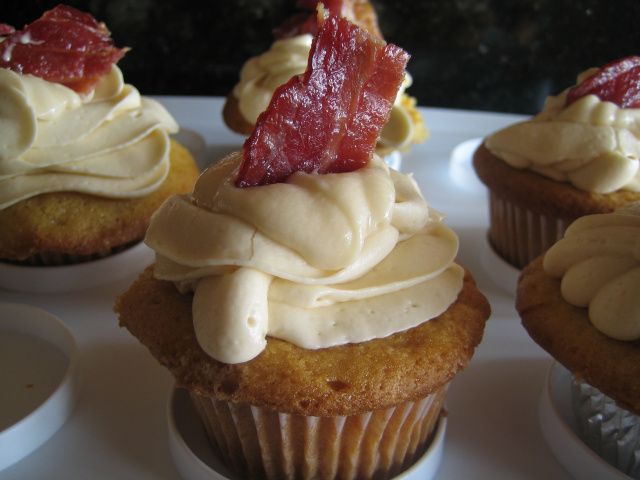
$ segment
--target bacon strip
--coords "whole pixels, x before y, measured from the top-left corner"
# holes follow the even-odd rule
[[[351,171],[365,166],[373,154],[378,136],[388,117],[403,76],[409,56],[403,49],[376,39],[343,18],[329,14],[326,19],[319,17],[320,27],[313,43],[306,72],[301,76],[295,77],[275,91],[269,106],[258,118],[255,129],[244,145],[244,159],[235,183],[239,188],[281,182],[296,171],[326,173]]]
[[[85,93],[91,90],[100,77],[110,71],[112,65],[122,58],[127,50],[114,47],[109,31],[103,23],[97,22],[93,16],[68,6],[60,5],[42,14],[41,18],[24,27],[24,29],[10,33],[0,45],[0,67],[7,68],[22,74],[30,74],[68,86],[79,92]]]
[[[640,56],[630,56],[609,63],[600,68],[597,72],[569,90],[566,99],[567,106],[586,95],[592,94],[598,96],[601,100],[612,102],[622,108],[636,108],[640,106]]]

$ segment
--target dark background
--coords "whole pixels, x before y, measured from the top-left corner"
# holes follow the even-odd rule
[[[640,0],[439,0],[407,1],[371,0],[378,12],[380,27],[387,41],[398,44],[413,55],[408,68],[415,81],[409,92],[424,106],[522,113],[536,113],[549,93],[555,94],[574,83],[576,74],[588,67],[640,52]],[[294,0],[248,0],[207,2],[138,0],[85,0],[66,3],[91,13],[108,26],[117,45],[133,48],[119,64],[128,82],[136,85],[143,94],[206,95],[226,95],[236,82],[240,67],[246,59],[267,49],[272,41],[271,30],[294,11]],[[20,28],[59,2],[3,0],[0,20]]]

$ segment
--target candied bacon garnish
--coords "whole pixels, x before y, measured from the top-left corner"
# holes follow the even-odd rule
[[[325,18],[319,14],[320,27],[312,45],[307,69],[303,75],[296,76],[276,90],[267,109],[259,116],[254,131],[245,142],[243,149],[244,157],[235,186],[246,187],[281,182],[296,171],[324,173],[348,172],[365,166],[373,154],[380,131],[387,120],[401,82],[409,56],[404,50],[375,38],[345,19],[331,14]]]
[[[4,23],[0,23],[0,36],[5,36],[10,34],[14,32],[15,28],[10,25]]]
[[[586,78],[579,84],[569,90],[566,99],[567,106],[580,98],[590,94],[595,95],[603,101],[608,101],[614,103],[622,108],[636,108],[640,106],[640,56],[630,56],[609,63],[600,68],[596,73]]]
[[[116,48],[105,25],[96,21],[92,15],[64,5],[59,5],[44,13],[38,20],[27,25],[21,30],[10,32],[0,44],[0,68],[7,68],[22,74],[31,74],[52,82],[60,83],[82,93],[86,93],[94,87],[99,78],[110,71],[112,65],[122,58],[127,49]]]

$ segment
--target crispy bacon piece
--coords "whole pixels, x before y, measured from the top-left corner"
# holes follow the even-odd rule
[[[255,129],[244,145],[244,157],[236,182],[238,188],[282,182],[295,171],[324,173],[352,171],[365,166],[371,157],[381,129],[388,119],[391,108],[404,75],[404,71],[409,55],[397,46],[382,42],[343,18],[329,14],[325,19],[319,14],[320,29],[313,42],[306,71],[303,75],[294,77],[276,90],[268,107],[258,118]]]
[[[4,23],[0,23],[0,36],[5,36],[10,34],[14,32],[15,28],[10,25]]]
[[[44,13],[38,20],[27,25],[21,30],[10,32],[0,46],[0,67],[7,68],[22,74],[30,74],[65,85],[81,93],[86,93],[94,87],[100,77],[110,71],[112,65],[122,58],[127,49],[116,48],[105,25],[96,21],[93,16],[68,6],[60,5]]]
[[[640,56],[631,56],[605,64],[593,75],[584,80],[569,91],[566,98],[566,106],[583,97],[590,94],[598,96],[601,100],[612,102],[622,108],[636,108],[640,106]]]

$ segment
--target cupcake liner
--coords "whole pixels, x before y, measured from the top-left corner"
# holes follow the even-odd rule
[[[15,265],[43,267],[58,266],[66,266],[98,260],[123,251],[137,244],[140,240],[135,241],[109,249],[85,255],[81,255],[68,253],[54,252],[40,252],[20,261],[4,259],[0,259],[2,261]]]
[[[498,196],[494,192],[489,192],[490,225],[489,232],[489,239],[496,253],[517,268],[522,268],[545,251],[552,245],[562,238],[565,230],[574,219],[562,219],[538,213],[518,205]]]
[[[610,464],[635,479],[640,479],[640,417],[616,405],[615,401],[596,388],[580,380],[573,378],[571,387],[572,391],[572,405],[577,424],[578,431],[583,441],[600,456]]]
[[[387,479],[395,476],[412,465],[424,452],[429,445],[443,409],[446,385],[419,401],[406,402],[390,408],[349,416],[323,417],[304,416],[277,412],[266,408],[217,400],[189,392],[202,421],[210,441],[224,463],[244,478],[291,479]]]

